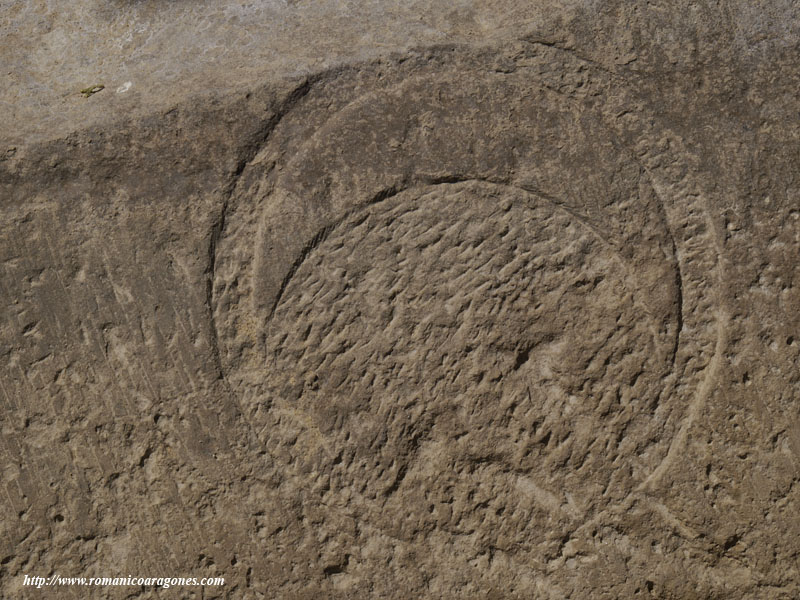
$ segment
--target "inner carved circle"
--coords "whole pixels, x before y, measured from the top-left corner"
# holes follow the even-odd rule
[[[532,196],[474,184],[458,184],[405,192],[352,214],[332,230],[302,263],[285,289],[267,328],[268,376],[275,395],[302,414],[322,435],[335,458],[316,465],[332,490],[356,487],[378,498],[403,486],[416,487],[431,468],[446,474],[467,463],[517,481],[516,490],[532,484],[555,509],[576,515],[599,501],[625,492],[644,476],[649,453],[660,447],[659,391],[669,371],[668,351],[656,342],[654,321],[637,304],[635,286],[615,252],[574,216]]]

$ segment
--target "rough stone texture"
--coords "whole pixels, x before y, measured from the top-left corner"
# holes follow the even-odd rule
[[[800,597],[800,309],[800,105],[799,14],[791,2],[367,2],[76,2],[10,2],[0,6],[0,106],[0,308],[0,597],[7,598],[728,598],[789,599]],[[66,588],[38,590],[22,586],[23,576],[225,576],[223,589]],[[84,99],[79,90],[97,83],[106,88]]]

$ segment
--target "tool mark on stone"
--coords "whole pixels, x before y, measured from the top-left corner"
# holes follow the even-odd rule
[[[231,197],[235,192],[243,172],[267,141],[272,133],[281,121],[293,108],[299,104],[312,88],[314,81],[323,78],[321,73],[318,77],[307,77],[289,93],[272,116],[264,122],[260,128],[253,134],[253,140],[244,147],[237,162],[237,166],[226,188],[223,192],[219,216],[212,224],[209,242],[207,275],[206,284],[206,301],[209,313],[210,325],[209,334],[211,338],[212,353],[219,372],[220,379],[225,379],[223,366],[220,354],[218,332],[215,319],[214,283],[217,258],[217,247],[225,229],[225,221]]]
[[[498,186],[498,190],[515,191],[540,199],[561,211],[579,223],[593,234],[599,242],[608,248],[615,256],[627,279],[632,277],[629,266],[612,243],[607,238],[607,234],[602,233],[583,216],[558,199],[533,188],[498,183],[485,179],[479,179],[455,177],[444,177],[440,178],[421,178],[419,184],[406,188],[391,187],[383,190],[365,202],[358,204],[341,215],[338,219],[319,230],[303,248],[282,281],[267,318],[267,322],[271,319],[284,294],[287,287],[297,271],[312,252],[327,239],[330,234],[354,215],[365,210],[369,207],[394,197],[399,193],[417,189],[422,190],[436,185],[460,183],[472,183]],[[652,320],[656,317],[647,305],[643,303],[637,298],[635,302],[639,305],[644,313]],[[655,326],[651,323],[650,328],[654,339],[659,338]]]
[[[689,430],[699,416],[703,406],[711,394],[711,386],[717,373],[726,342],[726,332],[728,319],[717,306],[717,335],[712,358],[704,369],[704,377],[690,402],[678,433],[673,440],[667,453],[662,461],[640,486],[640,489],[650,489],[662,478],[668,468],[676,461],[681,449],[687,442]],[[679,249],[671,226],[668,230],[677,259],[676,284],[680,307],[678,314],[678,326],[673,353],[673,368],[677,357],[684,326],[684,266],[681,262]],[[591,69],[599,69],[614,79],[625,81],[625,77],[618,73],[609,70],[602,65],[567,48],[561,47],[556,43],[524,38],[524,42],[557,49],[576,58]],[[630,153],[646,172],[652,184],[652,188],[659,198],[661,204],[666,209],[667,202],[655,181],[655,174],[631,148]],[[541,81],[537,83],[558,94],[568,97],[562,90]],[[715,229],[708,215],[707,202],[703,213],[706,217],[706,225],[709,230]],[[717,264],[716,284],[720,284],[723,276]],[[721,251],[717,242],[712,242],[717,254]],[[609,132],[621,141],[610,124]],[[694,195],[683,190],[687,199]],[[673,139],[672,143],[681,144]]]
[[[699,417],[703,407],[713,391],[712,387],[718,372],[727,343],[727,331],[729,316],[717,305],[715,310],[716,326],[716,334],[713,353],[707,365],[702,369],[703,377],[690,399],[679,429],[673,438],[666,454],[657,466],[638,487],[639,490],[652,490],[678,458],[679,454],[688,441],[689,431]],[[710,284],[712,301],[716,299],[715,289],[721,282],[723,276],[717,258],[720,251],[718,244],[712,240],[711,244],[716,248],[714,264],[716,271]],[[683,266],[680,261],[681,253],[677,252],[678,263],[677,274],[680,278],[678,290],[683,298],[684,290]],[[707,232],[711,232],[715,229],[707,208],[702,211]],[[661,197],[661,193],[651,173],[654,191]],[[666,202],[662,197],[662,204],[667,208]],[[690,218],[693,211],[686,211]],[[693,196],[683,191],[687,197]],[[674,243],[675,236],[670,232]],[[683,317],[681,317],[681,328],[683,325]]]
[[[289,352],[285,355],[288,362],[283,366],[283,362],[277,364],[274,371],[279,372],[287,372],[291,368],[290,365],[296,364],[300,361],[304,361],[307,354],[301,350],[301,355],[295,355],[290,347],[285,349],[282,334],[275,332],[273,334],[279,337],[274,338],[275,342],[274,344],[269,344],[269,346],[279,354],[284,354],[284,351]],[[384,213],[380,212],[373,216],[372,218],[376,224],[385,223],[387,228],[389,223],[397,223],[396,219],[400,217],[398,216],[406,213],[400,208],[406,204],[398,204],[393,210],[401,212],[388,212],[385,217],[378,217]],[[463,264],[462,260],[451,261],[449,259],[441,264],[444,266],[450,265],[450,268],[454,268],[458,271],[462,270],[462,266],[465,274],[473,274],[481,272],[478,268],[474,268],[467,264]],[[291,316],[291,314],[288,314],[283,317],[276,320],[278,330],[282,330],[287,326],[289,335],[296,335],[297,332],[292,333],[292,323],[296,322]],[[307,335],[305,340],[299,338],[299,342],[304,346],[308,344],[311,344],[309,348],[314,353],[316,348],[322,345],[338,344],[337,338],[333,338],[329,341],[312,341],[307,340]],[[464,239],[464,249],[467,253],[464,258],[466,258],[472,255],[471,249],[480,247],[480,244],[476,239],[474,243],[479,243],[476,247],[469,240],[473,238]],[[434,235],[434,238],[438,240],[436,244],[444,244],[441,249],[446,250],[450,248],[449,243],[441,240],[441,236],[437,233],[433,231],[423,235]],[[299,302],[287,300],[285,305],[290,313],[295,310],[301,310],[303,306],[299,306]],[[312,265],[305,269],[304,277],[313,276],[314,273],[326,272],[324,268],[322,271]],[[618,335],[623,335],[619,342],[623,344],[635,343],[635,339],[629,339],[626,333],[616,330]],[[554,439],[554,444],[553,448],[556,449],[563,447],[568,440],[569,436],[565,438]],[[449,231],[454,232],[453,235],[460,230],[462,225],[459,224],[459,220],[455,220],[447,229]],[[467,374],[463,371],[461,367],[455,368],[455,364],[452,373],[458,380]],[[471,289],[478,284],[468,281],[458,283],[459,288]],[[427,198],[424,202],[420,201],[420,207],[425,206],[431,202],[434,197],[429,195],[433,192],[429,190],[427,195],[423,197]],[[302,282],[295,285],[295,293],[301,293],[303,290],[310,289],[309,286],[303,285]],[[357,215],[353,215],[351,219],[353,225],[358,226],[365,221]],[[430,360],[435,366],[439,362],[434,354],[428,358],[427,354],[425,358],[420,357],[421,361]],[[570,222],[569,215],[568,213],[564,213],[556,222],[562,222],[565,224]],[[438,384],[439,379],[426,377],[421,381],[427,381],[436,387]],[[320,254],[316,257],[321,260],[325,257],[331,255],[328,251],[324,251],[320,250]],[[315,368],[311,365],[306,365],[310,367],[306,370],[301,369],[302,372],[320,372],[320,369]],[[613,346],[610,339],[605,342],[606,343],[599,342],[601,347],[609,348]],[[560,212],[558,207],[553,206],[546,202],[543,205],[551,207],[549,208],[557,213]],[[513,365],[516,365],[517,359],[516,354],[508,365],[513,371]],[[309,299],[304,299],[303,302],[308,306],[313,306],[314,298]],[[515,239],[517,237],[512,237],[508,243],[517,244],[520,240]],[[518,213],[512,218],[513,222],[518,223],[520,222]],[[331,248],[340,248],[340,243],[333,241]],[[437,222],[424,220],[419,223],[428,223],[431,227]],[[342,311],[338,307],[334,307],[335,314],[342,314]],[[373,359],[369,359],[366,364],[378,364],[378,361],[373,361]],[[608,333],[612,336],[616,335],[613,327]],[[401,236],[395,239],[399,241],[405,240],[405,236]],[[365,341],[371,340],[372,336],[367,334]],[[420,190],[414,189],[408,191],[410,192],[419,193]],[[485,274],[477,280],[480,281],[487,276]],[[503,461],[499,461],[498,466],[502,468]],[[474,203],[467,202],[464,206],[469,206]],[[550,237],[549,240],[556,240],[558,237]],[[291,297],[300,300],[298,296],[294,295]],[[375,235],[383,235],[379,230]],[[347,235],[340,231],[339,231],[339,235]],[[489,276],[489,281],[493,280],[493,276]],[[330,328],[326,326],[326,330],[330,333]],[[398,348],[395,352],[402,352],[402,350]],[[440,228],[445,225],[442,224],[436,226]],[[530,261],[524,261],[520,264],[525,264]],[[418,293],[425,295],[424,290]],[[446,382],[442,385],[453,385]],[[475,297],[483,297],[480,293]],[[406,206],[406,209],[411,209],[411,206]],[[620,289],[616,286],[611,286],[615,289]],[[511,275],[504,275],[503,278],[510,276]],[[438,186],[434,186],[434,189],[438,189]],[[384,210],[390,210],[389,206]],[[495,210],[501,210],[498,206]],[[557,227],[554,223],[551,227]],[[369,227],[366,231],[372,231]],[[413,246],[413,242],[408,242],[412,244],[409,248]],[[548,338],[545,335],[544,342]],[[345,342],[345,348],[349,345]],[[435,283],[434,288],[430,291],[435,291]],[[353,291],[357,295],[354,297],[358,297],[357,292]],[[405,229],[401,229],[400,232],[405,231]],[[502,306],[503,302],[497,305]],[[445,281],[450,281],[446,277]],[[330,303],[330,299],[325,302]],[[577,468],[581,468],[579,463]],[[597,242],[602,244],[599,239]],[[428,247],[426,246],[421,246],[421,248]],[[567,284],[566,280],[563,285]],[[451,193],[455,193],[454,189]],[[487,206],[491,206],[490,202]],[[393,224],[391,228],[395,228]],[[303,411],[307,413],[307,409]],[[489,462],[493,462],[492,458]],[[407,265],[405,269],[409,268]],[[489,273],[494,272],[490,270]],[[348,334],[345,333],[346,338]],[[424,345],[419,347],[423,348]],[[490,186],[484,186],[485,188]],[[482,288],[484,286],[478,286]],[[504,314],[502,311],[500,314]],[[419,235],[418,233],[414,235]],[[536,239],[535,237],[531,239]],[[308,304],[310,302],[313,304]]]
[[[375,204],[392,197],[401,191],[393,186],[379,192],[364,203],[348,211],[335,222],[328,225],[319,230],[300,251],[283,279],[270,309],[268,320],[272,316],[281,299],[286,288],[294,275],[312,251],[316,249],[327,237],[330,232],[335,228],[337,224],[345,220],[356,211],[364,207]]]
[[[581,54],[574,49],[568,48],[553,41],[548,41],[532,36],[527,36],[520,39],[524,42],[536,46],[551,48],[574,57],[586,64],[588,64],[597,69],[602,71],[610,76],[624,81],[625,79],[620,73],[611,70],[600,63]]]
[[[683,284],[682,267],[679,261],[676,261],[675,278],[678,308],[677,313],[677,324],[672,352],[672,365],[675,366],[683,325]],[[653,174],[649,168],[644,165],[633,149],[628,147],[616,133],[611,125],[606,124],[607,132],[622,147],[626,148],[628,155],[639,164],[642,170],[647,176],[651,187],[659,200],[660,204],[664,209],[664,200],[653,184]],[[539,45],[558,50],[564,53],[577,58],[588,65],[590,69],[598,69],[618,79],[625,80],[622,76],[605,68],[601,65],[565,48],[560,47],[555,43],[528,40],[524,40],[533,45]],[[543,81],[530,82],[573,103],[577,103],[576,99],[559,88],[548,84]],[[667,231],[671,243],[673,254],[677,257],[677,245],[672,230],[668,226]],[[546,197],[547,196],[534,188],[524,188]],[[583,218],[576,213],[575,213],[576,218]]]

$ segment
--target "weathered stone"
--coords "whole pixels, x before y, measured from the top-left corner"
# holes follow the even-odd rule
[[[23,585],[25,575],[226,577],[225,587],[180,588],[181,598],[794,598],[800,595],[798,497],[800,444],[797,258],[800,254],[798,10],[787,2],[750,3],[496,2],[287,2],[127,3],[84,0],[57,7],[45,2],[13,2],[0,10],[3,113],[0,117],[0,266],[0,394],[3,470],[0,486],[0,594],[4,597],[160,597],[173,591],[110,586],[39,589]]]

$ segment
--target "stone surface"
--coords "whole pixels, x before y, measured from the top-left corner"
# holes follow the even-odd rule
[[[424,2],[84,2],[58,6],[45,2],[10,2],[0,8],[2,87],[0,155],[0,384],[2,476],[0,480],[0,597],[382,598],[795,598],[799,595],[800,324],[797,267],[800,250],[800,118],[797,9],[789,2]],[[24,575],[224,577],[226,586],[161,590],[128,587],[35,589],[23,586]],[[106,87],[86,98],[79,91],[94,85]]]

